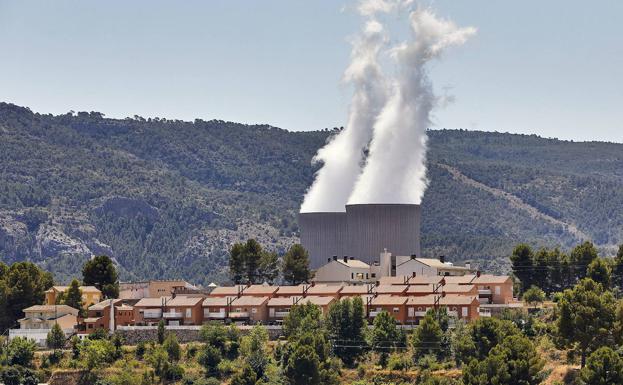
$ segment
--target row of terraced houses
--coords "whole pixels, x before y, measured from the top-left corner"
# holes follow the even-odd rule
[[[99,301],[100,297],[91,287],[83,287],[83,302],[89,306],[86,317],[80,317],[77,310],[65,305],[55,305],[53,292],[46,296],[47,304],[24,309],[25,317],[20,322],[21,328],[12,331],[11,336],[28,336],[43,344],[46,333],[54,323],[62,322],[61,327],[69,334],[87,335],[99,329],[111,332],[119,328],[156,326],[161,320],[170,326],[196,326],[215,321],[242,324],[268,324],[279,325],[288,314],[293,306],[308,303],[316,304],[325,314],[333,303],[344,298],[360,297],[370,322],[382,311],[388,312],[402,325],[417,325],[430,308],[445,307],[450,315],[460,320],[469,321],[518,304],[513,297],[513,283],[511,277],[483,274],[464,267],[459,267],[436,260],[413,258],[405,259],[414,265],[410,275],[395,276],[379,274],[377,268],[351,258],[335,258],[317,271],[314,281],[299,285],[259,285],[211,286],[205,289],[200,289],[183,281],[155,281],[121,284],[120,298]],[[55,287],[55,292],[64,291],[66,287]]]

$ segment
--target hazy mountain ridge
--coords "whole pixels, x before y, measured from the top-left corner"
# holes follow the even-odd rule
[[[252,236],[280,251],[296,240],[296,212],[316,169],[309,164],[316,151],[329,138],[330,131],[292,132],[264,125],[248,125],[219,121],[188,122],[154,119],[105,119],[98,113],[80,113],[55,116],[36,114],[24,108],[2,103],[0,109],[0,254],[6,262],[29,258],[54,271],[61,281],[76,273],[90,253],[111,253],[121,266],[124,278],[183,277],[202,283],[221,278],[229,243]],[[513,196],[547,216],[576,227],[605,249],[623,241],[623,145],[610,143],[577,143],[533,136],[453,130],[429,131],[429,188],[423,200],[423,243],[426,254],[444,254],[453,260],[475,259],[501,270],[507,264],[503,258],[517,241],[568,247],[578,240],[560,224],[534,216],[502,195],[496,195],[453,176],[446,166],[454,168],[467,178]]]

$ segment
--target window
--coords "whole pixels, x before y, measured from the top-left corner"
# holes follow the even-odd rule
[[[369,275],[367,272],[366,274],[366,279],[370,278],[369,277]]]
[[[364,278],[364,274],[362,273],[358,273],[356,274],[357,278],[357,279],[362,280]]]
[[[354,279],[354,273],[351,272],[351,279]]]
[[[186,310],[186,318],[191,318],[192,316],[192,309],[188,308]]]
[[[374,278],[376,278],[376,273],[371,273],[371,277]]]
[[[251,311],[253,314],[257,313],[257,308],[252,308]]]
[[[501,290],[500,286],[495,286],[495,293],[496,295],[500,295],[501,291]]]
[[[467,317],[468,315],[468,307],[463,307],[462,310],[462,317]]]
[[[392,309],[393,313],[399,313],[399,308],[395,307]]]

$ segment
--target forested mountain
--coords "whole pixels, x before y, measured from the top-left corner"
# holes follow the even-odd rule
[[[252,237],[267,247],[281,252],[297,238],[296,212],[315,170],[309,162],[316,151],[334,131],[292,132],[264,125],[247,125],[214,120],[188,122],[145,118],[108,119],[98,112],[83,112],[54,116],[33,113],[26,108],[0,102],[0,254],[5,262],[29,259],[54,272],[57,281],[67,281],[91,254],[110,254],[119,265],[123,279],[164,278],[182,277],[201,284],[222,278],[229,244]],[[614,245],[623,242],[623,145],[610,143],[579,143],[522,135],[454,130],[430,131],[429,136],[429,188],[423,200],[423,244],[425,255],[445,255],[455,261],[470,259],[498,271],[508,268],[507,257],[515,244],[522,241],[538,245],[569,247],[583,239],[593,240],[606,255],[613,252]]]

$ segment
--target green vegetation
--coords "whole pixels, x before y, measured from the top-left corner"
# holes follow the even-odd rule
[[[106,256],[97,256],[85,263],[82,270],[83,280],[83,284],[94,286],[101,291],[105,298],[117,298],[119,291],[118,277],[116,269],[110,257]]]
[[[0,332],[3,333],[7,329],[15,327],[18,319],[22,318],[23,314],[22,309],[43,303],[45,296],[45,291],[53,285],[52,276],[50,273],[44,271],[34,264],[30,262],[13,263],[10,267],[0,262]]]
[[[283,258],[282,273],[283,278],[289,285],[296,285],[307,282],[311,279],[311,272],[309,268],[309,253],[299,244],[294,244],[287,251]]]

